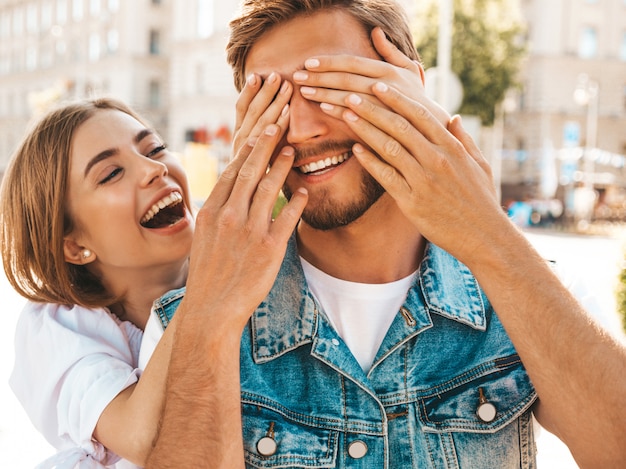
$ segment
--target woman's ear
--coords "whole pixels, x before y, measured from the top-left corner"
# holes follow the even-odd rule
[[[96,257],[94,253],[90,250],[80,245],[74,240],[70,238],[64,238],[64,255],[66,262],[77,265],[84,265],[90,263],[94,261]]]

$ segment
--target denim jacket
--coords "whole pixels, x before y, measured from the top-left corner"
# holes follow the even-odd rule
[[[476,280],[465,266],[436,246],[428,245],[418,276],[386,335],[369,372],[365,373],[330,323],[310,292],[305,280],[295,242],[292,236],[278,277],[270,293],[254,313],[244,331],[241,344],[241,392],[245,457],[248,468],[362,468],[375,469],[438,468],[534,468],[536,450],[530,409],[537,396],[516,351]],[[155,310],[165,328],[185,292],[172,291],[158,301]]]

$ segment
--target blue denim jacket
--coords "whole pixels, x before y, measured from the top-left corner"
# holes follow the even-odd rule
[[[307,287],[293,236],[280,271],[272,290],[253,315],[241,338],[241,391],[245,455],[248,468],[343,468],[394,469],[417,468],[534,468],[536,451],[530,407],[536,399],[535,391],[510,340],[470,271],[450,255],[433,245],[429,245],[416,280],[388,332],[369,372],[365,373],[330,323]],[[178,290],[166,294],[157,304],[155,309],[165,328],[185,292]]]

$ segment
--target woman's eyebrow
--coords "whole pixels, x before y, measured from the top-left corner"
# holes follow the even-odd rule
[[[143,139],[155,133],[154,130],[145,128],[138,132],[134,139],[134,141],[136,144],[140,143]]]
[[[115,155],[120,151],[116,148],[112,148],[103,151],[99,153],[90,160],[87,164],[85,168],[84,174],[85,178],[94,165],[103,160]],[[143,129],[137,133],[133,140],[135,144],[139,144],[143,139],[155,133],[153,129]]]
[[[111,148],[113,149],[108,149],[103,151],[99,153],[91,159],[90,159],[85,168],[84,173],[84,177],[88,177],[87,176],[92,167],[94,166],[99,162],[105,159],[115,155],[120,151],[116,148]]]

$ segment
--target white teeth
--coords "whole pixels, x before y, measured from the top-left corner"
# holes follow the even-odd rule
[[[153,218],[160,210],[164,208],[175,204],[181,202],[183,198],[181,194],[177,192],[173,192],[168,195],[154,204],[145,215],[141,219],[140,223],[144,224]]]
[[[303,165],[298,168],[301,172],[306,174],[324,169],[333,165],[336,165],[343,162],[349,158],[350,154],[351,153],[347,152],[342,154],[333,156],[334,157],[328,157],[323,160],[318,161],[309,163]]]

